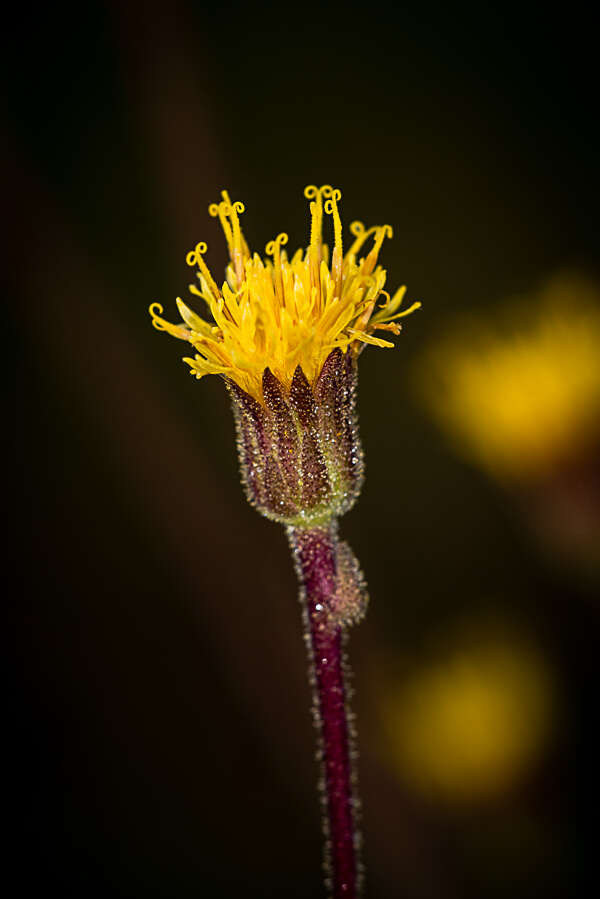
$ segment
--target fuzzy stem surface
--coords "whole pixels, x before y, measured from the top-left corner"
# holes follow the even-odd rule
[[[348,703],[350,690],[348,682],[349,671],[344,653],[345,633],[343,627],[333,623],[331,614],[337,583],[337,524],[333,522],[329,525],[309,529],[289,528],[288,534],[295,557],[301,588],[306,643],[309,657],[309,670],[313,694],[313,715],[319,738],[319,754],[322,768],[320,783],[324,830],[326,837],[324,865],[327,873],[326,883],[332,899],[357,899],[361,893],[361,867],[359,857],[358,806],[355,790],[353,731]]]

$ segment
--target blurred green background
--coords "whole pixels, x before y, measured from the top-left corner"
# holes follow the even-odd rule
[[[284,533],[246,506],[238,481],[232,419],[223,385],[214,377],[198,383],[187,375],[179,347],[153,332],[146,307],[158,300],[170,315],[190,280],[184,253],[205,239],[214,275],[225,267],[225,247],[207,207],[226,187],[247,206],[243,224],[250,246],[259,249],[282,229],[294,248],[309,240],[304,184],[326,182],[341,187],[343,222],[391,223],[395,235],[381,253],[391,288],[403,283],[424,308],[407,320],[396,350],[368,349],[361,358],[359,406],[368,477],[359,504],[341,525],[365,569],[372,599],[368,619],[352,634],[368,896],[372,899],[524,899],[575,896],[591,872],[594,678],[597,649],[597,584],[539,542],[510,492],[455,455],[419,403],[413,371],[429,343],[469,311],[484,315],[507,296],[536,289],[553,272],[568,266],[598,277],[597,71],[592,27],[577,4],[556,14],[535,8],[336,5],[308,6],[93,1],[81,6],[26,6],[5,30],[6,109],[3,157],[7,302],[5,350],[14,379],[7,492],[15,499],[10,550],[17,627],[11,784],[15,791],[14,833],[24,853],[21,896],[39,890],[113,897],[319,897],[320,838],[313,742],[296,585]]]

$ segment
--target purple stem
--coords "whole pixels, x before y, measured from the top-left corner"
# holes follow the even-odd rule
[[[332,606],[337,583],[337,525],[333,524],[312,529],[289,529],[289,539],[295,555],[298,575],[301,583],[306,642],[309,655],[311,683],[313,687],[313,713],[319,732],[319,746],[322,769],[321,794],[326,837],[325,866],[328,874],[327,883],[332,899],[356,899],[360,894],[361,871],[358,850],[360,840],[357,827],[357,800],[354,794],[354,782],[352,732],[347,704],[349,689],[346,681],[347,667],[344,656],[345,636],[341,627],[333,623],[328,611]]]

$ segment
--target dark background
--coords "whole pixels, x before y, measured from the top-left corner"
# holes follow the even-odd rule
[[[193,381],[179,361],[180,347],[151,329],[146,306],[159,300],[170,314],[190,279],[183,256],[204,238],[217,281],[226,251],[206,208],[226,186],[247,205],[243,225],[250,244],[258,249],[282,229],[295,248],[308,240],[304,184],[329,182],[343,189],[342,219],[392,223],[396,235],[382,253],[391,287],[404,282],[425,307],[408,321],[394,351],[368,350],[361,359],[360,414],[369,475],[362,498],[342,526],[367,574],[372,600],[368,619],[350,638],[356,681],[369,899],[578,896],[591,870],[594,677],[597,651],[595,589],[538,547],[506,493],[453,455],[419,406],[412,388],[412,363],[459,312],[486,308],[568,266],[597,273],[598,220],[597,61],[593,28],[582,8],[435,7],[327,6],[91,2],[14,8],[16,19],[5,27],[4,247],[7,251],[4,352],[16,390],[11,394],[9,438],[16,455],[5,473],[12,533],[7,569],[17,580],[6,601],[17,617],[16,680],[10,683],[9,773],[22,896],[44,891],[120,897],[319,897],[320,840],[308,692],[294,576],[283,531],[246,506],[238,482],[232,421],[220,380]],[[382,761],[376,693],[390,657],[403,669],[462,621],[492,617],[533,638],[552,670],[560,700],[555,730],[535,763],[499,795],[464,805],[424,797]]]

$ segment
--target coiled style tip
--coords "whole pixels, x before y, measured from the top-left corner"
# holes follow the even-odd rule
[[[207,252],[207,244],[203,241],[197,244],[194,250],[190,251],[186,256],[186,263],[191,267],[197,264],[200,264],[201,256]]]
[[[275,239],[266,244],[265,250],[266,254],[272,256],[281,247],[287,244],[289,239],[287,233],[281,232]]]
[[[157,318],[159,316],[163,314],[164,310],[163,306],[159,302],[155,302],[149,305],[149,312],[152,318],[152,323],[153,327],[160,331],[164,331],[165,329]]]

